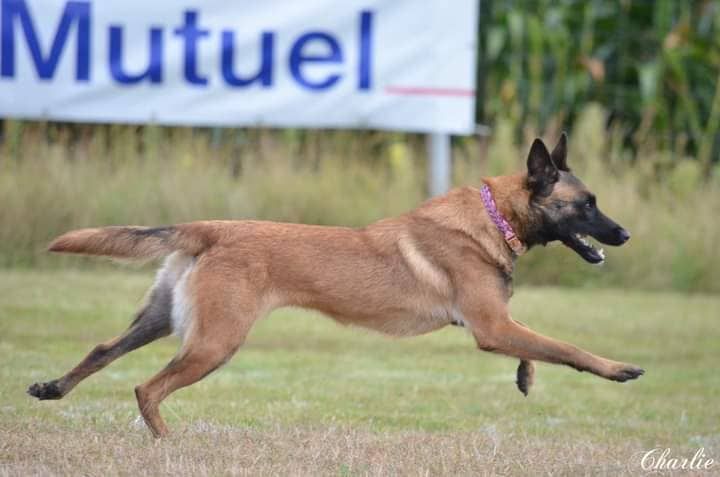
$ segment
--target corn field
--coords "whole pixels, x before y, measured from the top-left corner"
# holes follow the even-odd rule
[[[481,11],[478,120],[493,124],[502,117],[511,120],[517,134],[569,127],[587,102],[599,102],[608,112],[607,127],[619,135],[633,160],[642,157],[646,149],[667,151],[674,159],[693,155],[707,169],[718,157],[718,127],[720,123],[720,3],[712,0],[677,1],[673,0],[517,0],[513,1],[481,0]]]

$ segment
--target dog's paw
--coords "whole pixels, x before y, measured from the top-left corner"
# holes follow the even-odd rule
[[[516,384],[519,390],[527,397],[530,388],[534,382],[534,374],[535,370],[534,365],[532,361],[521,360],[519,365],[517,369],[517,373]]]
[[[62,398],[63,395],[56,379],[45,383],[36,383],[30,386],[27,390],[28,394],[41,400],[56,400]]]
[[[613,381],[622,382],[637,379],[645,373],[645,370],[636,366],[629,364],[622,363],[618,363],[612,373],[607,377]]]

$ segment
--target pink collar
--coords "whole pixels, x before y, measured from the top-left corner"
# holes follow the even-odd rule
[[[522,255],[526,252],[527,248],[516,235],[512,227],[498,209],[488,184],[483,184],[480,190],[481,196],[485,207],[491,219],[500,232],[502,233],[507,244],[512,251],[518,256]]]

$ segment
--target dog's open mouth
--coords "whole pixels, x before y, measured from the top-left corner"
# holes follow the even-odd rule
[[[587,240],[585,235],[578,234],[574,234],[562,240],[565,245],[572,249],[588,262],[592,264],[600,265],[604,263],[605,259],[604,249],[597,249]]]

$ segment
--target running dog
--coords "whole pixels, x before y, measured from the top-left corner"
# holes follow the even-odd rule
[[[243,343],[254,322],[278,307],[294,306],[315,309],[343,324],[351,324],[395,336],[421,335],[453,324],[469,329],[479,349],[520,358],[516,385],[526,395],[534,379],[534,360],[566,365],[619,383],[640,377],[645,371],[636,366],[599,357],[574,346],[534,332],[511,317],[507,306],[512,293],[512,273],[516,259],[533,246],[559,240],[590,264],[603,263],[605,252],[590,245],[587,235],[604,244],[618,246],[629,240],[630,234],[598,209],[595,196],[569,169],[566,159],[567,141],[564,133],[551,154],[539,138],[531,145],[526,171],[514,175],[486,178],[479,187],[462,187],[430,200],[411,212],[357,229],[256,221],[203,221],[156,228],[125,226],[86,229],[69,232],[50,243],[49,251],[135,259],[165,258],[144,306],[124,334],[95,347],[77,366],[60,378],[30,386],[27,393],[41,400],[64,398],[81,381],[123,355],[173,332],[183,341],[178,353],[163,370],[135,389],[140,412],[156,438],[169,432],[159,412],[159,404],[175,390],[195,383],[228,361]]]

